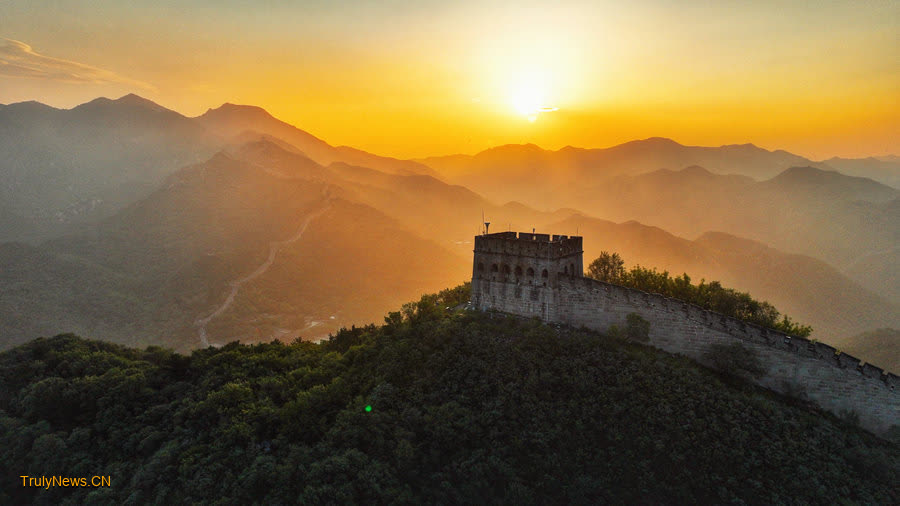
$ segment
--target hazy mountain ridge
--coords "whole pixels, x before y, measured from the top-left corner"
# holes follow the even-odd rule
[[[206,162],[183,169],[170,176],[159,190],[102,223],[93,234],[52,240],[37,250],[20,253],[57,266],[57,276],[74,281],[62,295],[45,293],[52,289],[19,277],[21,291],[0,296],[0,305],[9,309],[29,300],[45,300],[49,303],[22,316],[48,325],[22,326],[13,335],[48,334],[59,328],[105,336],[116,335],[115,323],[99,328],[88,313],[59,312],[66,299],[90,290],[99,311],[123,312],[131,317],[128,329],[135,343],[147,343],[151,333],[170,336],[169,344],[182,349],[197,345],[194,321],[222,304],[231,283],[265,261],[268,243],[294,235],[297,224],[327,194],[335,207],[311,223],[303,238],[280,252],[269,271],[239,291],[233,305],[207,327],[213,343],[231,339],[263,339],[274,336],[317,335],[347,321],[363,322],[415,293],[410,287],[440,286],[469,277],[469,241],[477,229],[466,215],[476,219],[483,208],[496,229],[539,229],[586,235],[587,262],[603,249],[619,251],[630,261],[716,279],[770,301],[789,314],[818,328],[819,336],[841,335],[876,326],[893,325],[893,320],[877,313],[897,314],[895,309],[824,265],[806,258],[786,271],[813,262],[813,272],[826,271],[832,290],[840,295],[841,311],[832,310],[828,298],[806,294],[821,292],[816,276],[794,279],[763,261],[743,243],[727,252],[712,250],[712,246],[676,237],[661,229],[632,222],[619,225],[578,215],[570,208],[547,214],[513,202],[497,208],[464,187],[449,185],[428,176],[402,176],[336,162],[325,168],[300,153],[286,150],[271,140],[261,139],[218,153]],[[106,285],[111,285],[117,301],[129,296],[143,309],[133,316],[127,305],[102,299]],[[82,286],[71,262],[99,271]],[[772,259],[786,255],[753,242]],[[858,323],[846,323],[853,311],[862,316]],[[116,322],[125,318],[106,315],[103,321]],[[709,178],[703,170],[694,169],[694,176]],[[452,257],[443,247],[459,253]],[[12,257],[7,264],[25,260]]]
[[[769,150],[750,144],[735,144],[716,147],[682,145],[674,140],[658,137],[632,141],[606,148],[583,148],[568,146],[555,151],[543,149],[533,144],[499,146],[482,151],[474,155],[452,155],[422,158],[418,160],[436,169],[449,178],[465,184],[467,178],[486,171],[521,178],[529,172],[549,173],[553,170],[563,170],[575,177],[606,177],[621,174],[635,175],[665,168],[674,170],[693,165],[705,167],[716,173],[745,175],[757,179],[770,178],[793,166],[810,166],[826,170],[850,169],[849,175],[868,177],[892,186],[900,177],[900,164],[875,158],[853,159],[834,158],[822,161],[816,161],[781,150]]]
[[[646,224],[657,225],[679,236],[696,237],[708,231],[719,230],[760,241],[784,251],[804,254],[820,258],[852,275],[870,289],[890,297],[900,298],[900,273],[896,267],[900,262],[897,246],[900,242],[900,191],[874,181],[810,167],[789,168],[773,178],[758,182],[745,176],[716,174],[701,167],[694,166],[677,171],[662,169],[634,176],[620,175],[597,184],[579,184],[560,191],[574,207],[592,215],[615,221],[637,220]]]
[[[850,175],[868,177],[884,183],[895,188],[900,188],[900,158],[895,155],[880,157],[871,157],[852,159],[837,157],[832,157],[822,162],[846,174]]]
[[[706,167],[718,173],[736,173],[757,178],[770,177],[791,166],[811,164],[810,160],[781,151],[772,152],[750,145],[713,148],[682,145],[669,139],[659,137],[629,142],[608,148],[593,149],[566,147],[556,151],[545,150],[533,145],[510,145],[489,149],[472,156],[437,157],[421,159],[423,163],[434,167],[452,181],[466,186],[498,201],[521,200],[545,209],[564,206],[567,197],[566,186],[574,183],[593,185],[618,175],[636,175],[665,168],[678,169],[693,165]]]
[[[293,236],[306,215],[329,200],[331,207],[311,223],[301,239],[281,249],[267,272],[239,291],[232,305],[208,327],[212,338],[309,335],[327,332],[330,316],[337,316],[334,323],[378,318],[384,308],[415,296],[414,286],[433,290],[469,276],[472,236],[480,231],[482,213],[494,230],[538,230],[586,235],[587,263],[601,250],[619,250],[629,261],[715,279],[774,303],[785,312],[816,327],[820,335],[839,336],[880,326],[896,326],[897,308],[884,300],[897,290],[896,249],[900,208],[897,189],[817,168],[787,169],[765,182],[737,174],[720,175],[696,164],[680,170],[660,169],[632,176],[627,167],[615,166],[609,172],[581,170],[584,160],[638,157],[649,165],[660,156],[688,148],[667,139],[647,139],[604,150],[563,149],[552,153],[535,146],[502,146],[484,152],[484,160],[514,159],[524,167],[497,165],[511,177],[528,172],[522,182],[530,189],[566,203],[550,214],[514,200],[498,206],[466,185],[448,183],[427,173],[416,173],[422,165],[335,147],[254,107],[226,105],[189,119],[135,95],[115,100],[99,99],[67,111],[32,103],[3,107],[42,117],[73,113],[103,126],[138,124],[177,122],[223,149],[206,161],[168,174],[156,190],[95,226],[62,227],[73,235],[50,241],[33,250],[7,249],[3,265],[33,265],[17,275],[5,274],[19,288],[0,295],[0,310],[23,314],[2,333],[16,340],[70,330],[93,336],[126,335],[140,344],[166,333],[180,349],[196,345],[194,321],[222,304],[234,282],[266,261],[270,243]],[[751,243],[726,248],[722,237],[704,234],[694,242],[665,232],[693,238],[710,230],[726,230],[793,252],[800,242],[836,265],[849,264],[848,270],[881,295],[871,294],[825,264]],[[742,145],[720,148],[749,167],[761,152],[790,161],[789,154]],[[599,231],[582,213],[623,221],[639,220]],[[10,213],[0,220],[0,229],[27,229],[27,219]],[[53,294],[53,280],[35,272],[42,261],[62,279]],[[573,174],[589,175],[559,192],[547,180],[564,181]],[[381,168],[332,159],[342,153],[361,158]],[[337,261],[347,254],[364,259],[343,264],[357,275],[348,278]],[[93,309],[67,304],[67,297],[93,301]],[[822,292],[827,287],[842,304],[837,311]],[[718,147],[689,152],[722,157]],[[801,225],[786,229],[778,219],[798,219]],[[132,305],[141,307],[128,322],[123,317]],[[784,266],[810,274],[802,280]],[[556,164],[552,174],[541,173],[549,164]],[[592,173],[604,182],[588,184]],[[319,160],[293,142],[319,154]],[[449,157],[456,164],[466,157]],[[804,227],[817,232],[804,236]]]
[[[702,278],[721,281],[724,285],[750,292],[754,297],[771,302],[782,312],[814,327],[813,337],[831,343],[844,336],[881,326],[893,326],[900,322],[900,307],[889,299],[865,289],[826,263],[808,256],[785,253],[755,241],[719,232],[707,233],[695,240],[684,239],[657,227],[648,226],[634,221],[618,223],[582,216],[573,216],[559,222],[547,225],[548,229],[572,233],[577,229],[585,238],[585,264],[597,257],[601,251],[619,252],[629,265],[639,264],[668,271],[676,276],[686,271],[696,283]]]
[[[71,225],[103,218],[153,190],[168,174],[187,164],[199,161],[211,155],[221,141],[188,118],[132,94],[116,100],[98,99],[67,110],[53,108],[35,103],[14,104],[0,109],[0,206],[6,206],[32,222],[36,228],[20,235],[4,235],[0,240],[26,239],[33,240],[68,232]]]
[[[116,100],[99,98],[70,109],[58,109],[36,102],[23,102],[0,107],[0,209],[8,209],[22,219],[0,221],[0,241],[21,240],[33,242],[66,234],[110,216],[127,205],[147,195],[169,175],[186,165],[203,161],[249,130],[283,139],[314,160],[327,164],[336,161],[361,164],[400,174],[436,174],[433,170],[418,163],[374,155],[352,148],[332,146],[310,134],[278,120],[261,108],[226,104],[197,118],[190,118],[131,93]]]
[[[255,106],[241,105],[227,103],[218,108],[212,109],[193,119],[200,124],[224,137],[232,138],[248,131],[253,131],[280,139],[294,146],[316,162],[325,165],[338,161],[371,167],[388,172],[400,174],[424,174],[437,175],[432,169],[416,162],[375,155],[357,149],[344,146],[335,147],[309,133],[277,119],[261,108]]]
[[[220,152],[204,163],[184,168],[168,178],[166,185],[103,222],[92,234],[66,237],[47,242],[40,247],[6,246],[2,273],[0,283],[13,288],[0,294],[0,313],[18,315],[3,328],[4,347],[65,328],[108,339],[129,339],[128,344],[161,344],[187,350],[200,344],[194,322],[219,307],[228,293],[230,284],[265,263],[271,241],[280,241],[297,233],[297,227],[312,210],[328,208],[321,217],[311,221],[302,238],[279,252],[268,272],[243,288],[225,313],[209,324],[210,342],[219,343],[238,338],[249,340],[297,336],[302,328],[307,337],[323,335],[341,325],[367,322],[382,315],[385,309],[428,290],[460,281],[468,270],[463,261],[430,242],[415,236],[373,208],[343,200],[340,189],[313,178],[276,176],[253,164]],[[293,161],[305,159],[293,154]]]

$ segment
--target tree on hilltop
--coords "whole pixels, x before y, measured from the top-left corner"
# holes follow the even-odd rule
[[[623,279],[626,273],[624,266],[624,261],[616,252],[610,253],[602,250],[599,257],[592,261],[588,268],[587,276],[594,279],[610,283],[620,283]]]
[[[812,333],[812,327],[795,322],[788,315],[782,315],[771,303],[756,300],[748,293],[725,287],[718,281],[708,282],[702,278],[699,284],[692,284],[690,276],[685,273],[677,277],[671,276],[668,271],[661,271],[636,265],[629,270],[624,268],[624,261],[618,253],[603,252],[589,265],[586,276],[601,281],[620,285],[685,301],[706,309],[748,322],[781,331],[793,336],[806,337]]]

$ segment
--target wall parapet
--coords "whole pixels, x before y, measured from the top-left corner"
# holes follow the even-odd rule
[[[578,236],[554,235],[523,232],[501,232],[476,236],[474,252],[516,254],[549,258],[583,254],[582,237]]]
[[[790,335],[781,331],[745,321],[706,309],[686,301],[636,289],[584,277],[564,280],[564,282],[583,285],[589,289],[602,289],[608,292],[616,291],[627,300],[638,301],[648,307],[657,307],[669,312],[682,312],[686,318],[746,341],[797,354],[805,357],[818,359],[842,369],[853,370],[866,377],[878,379],[883,382],[893,391],[900,383],[898,376],[877,366],[865,362],[824,343],[802,337]]]

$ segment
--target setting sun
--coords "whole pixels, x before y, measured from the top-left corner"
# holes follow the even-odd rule
[[[518,113],[527,118],[530,122],[534,122],[541,113],[551,112],[557,110],[557,107],[548,106],[545,88],[540,81],[532,77],[524,79],[518,83],[511,95],[511,103],[513,107]]]

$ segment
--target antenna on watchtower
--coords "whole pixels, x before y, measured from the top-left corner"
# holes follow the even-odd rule
[[[482,208],[482,221],[484,225],[483,232],[484,236],[488,234],[490,222],[488,222],[484,221],[484,213]]]

